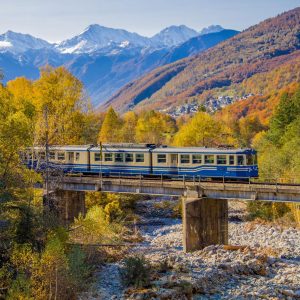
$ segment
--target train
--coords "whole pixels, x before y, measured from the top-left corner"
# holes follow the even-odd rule
[[[237,149],[225,147],[214,148],[200,147],[174,147],[151,144],[129,144],[122,144],[84,145],[51,146],[48,150],[48,159],[46,159],[45,147],[35,147],[26,151],[23,158],[26,165],[38,171],[44,169],[47,161],[47,166],[53,169],[58,169],[69,174],[101,174],[104,176],[151,176],[170,177],[183,176],[187,178],[192,178],[213,179],[220,178],[240,180],[245,180],[258,177],[257,154],[255,150],[250,148],[244,149]]]

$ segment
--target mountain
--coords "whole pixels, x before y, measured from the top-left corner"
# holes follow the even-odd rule
[[[230,38],[239,33],[239,31],[231,30],[222,30],[222,31],[201,35],[190,39],[182,44],[171,49],[165,58],[165,61],[169,63],[174,62],[180,59],[194,55],[204,51],[212,47],[225,40]]]
[[[269,72],[288,62],[293,63],[300,59],[300,8],[296,8],[270,19],[264,21],[223,42],[208,50],[194,56],[180,60],[174,63],[157,68],[139,79],[128,84],[118,91],[101,109],[105,109],[111,105],[121,112],[131,109],[167,109],[186,102],[194,102],[203,103],[205,99],[222,94],[222,91],[242,82],[256,74]]]
[[[7,52],[18,53],[22,53],[30,49],[48,49],[52,47],[53,45],[44,40],[37,38],[34,37],[28,34],[17,33],[12,31],[7,31],[7,32],[1,35],[0,36],[0,52]]]
[[[203,35],[213,33],[219,32],[225,29],[222,26],[218,25],[211,25],[207,27],[202,29],[199,33],[201,34],[199,35]]]
[[[162,40],[143,37],[137,34],[123,30],[107,28],[99,25],[91,25],[81,34],[58,44],[52,44],[28,35],[9,32],[1,36],[2,40],[2,51],[0,50],[0,67],[4,73],[4,83],[19,76],[24,76],[33,80],[39,77],[39,68],[47,64],[56,67],[62,65],[66,66],[75,76],[82,80],[94,106],[98,106],[106,101],[121,87],[158,67],[175,61],[181,58],[190,56],[205,50],[237,33],[233,31],[221,33],[204,35],[200,38],[196,37],[185,41],[189,33],[193,35],[198,33],[184,26],[171,26],[172,30],[168,31],[170,39],[173,35],[172,43],[177,46],[165,45],[166,32],[161,36]],[[177,45],[175,39],[179,43],[179,37],[186,42]]]
[[[184,25],[179,25],[181,26],[171,26],[166,28],[157,34],[152,37],[151,40],[155,45],[167,46],[168,47],[176,46],[200,34],[195,30],[188,27]]]
[[[110,48],[113,46],[124,48],[129,46],[140,47],[148,47],[152,45],[151,41],[146,37],[141,36],[136,33],[132,33],[122,29],[115,29],[102,26],[95,24],[86,28],[83,33],[70,39],[64,41],[60,43],[56,46],[56,49],[63,53],[90,53],[106,48]]]

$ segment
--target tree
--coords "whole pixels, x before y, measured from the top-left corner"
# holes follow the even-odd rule
[[[135,134],[135,130],[137,125],[138,117],[135,112],[130,111],[126,113],[125,113],[123,117],[123,126],[121,130],[121,139],[123,142],[127,142],[132,143],[136,141]]]
[[[256,116],[248,116],[243,118],[242,118],[238,121],[239,133],[238,132],[239,144],[242,146],[250,147],[251,145],[252,140],[257,133],[260,132],[266,128],[261,124],[261,123],[258,117]]]
[[[281,144],[281,137],[283,136],[287,126],[300,116],[300,83],[297,89],[291,94],[285,93],[281,96],[280,101],[270,122],[270,130],[268,134],[268,138],[274,143]]]
[[[169,116],[152,110],[152,111],[142,113],[139,117],[136,128],[136,141],[143,143],[152,143],[156,144],[169,143],[176,130],[176,122]]]
[[[173,141],[174,145],[179,146],[214,146],[219,143],[222,144],[226,144],[228,137],[223,128],[220,122],[215,120],[208,114],[204,112],[199,112],[184,125],[180,129],[176,134]]]
[[[99,135],[99,141],[104,142],[120,142],[120,131],[122,127],[122,121],[118,115],[111,106],[105,116]]]
[[[79,143],[82,135],[82,131],[85,120],[85,114],[88,110],[88,101],[83,92],[83,86],[81,82],[63,67],[54,68],[48,66],[41,69],[41,76],[38,80],[34,82],[34,90],[35,96],[34,101],[38,115],[36,125],[36,130],[38,134],[39,143],[43,144],[45,141],[45,114],[47,114],[48,120],[48,130],[51,144],[74,144]]]

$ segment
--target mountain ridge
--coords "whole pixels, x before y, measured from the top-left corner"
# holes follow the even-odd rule
[[[164,109],[171,106],[177,105],[182,102],[191,101],[202,101],[201,95],[207,91],[212,91],[215,89],[229,86],[234,83],[239,83],[257,73],[265,72],[272,69],[285,61],[285,57],[300,49],[300,8],[296,8],[272,18],[266,20],[245,30],[239,34],[218,44],[214,47],[194,56],[192,59],[182,59],[170,65],[166,65],[152,71],[124,87],[120,90],[105,104],[101,106],[102,111],[111,105],[119,111],[123,112],[129,109]],[[162,74],[171,73],[182,65],[186,66],[167,81]],[[164,84],[159,84],[161,79]]]
[[[4,72],[4,83],[16,77],[23,76],[33,80],[39,77],[39,68],[47,64],[57,67],[62,65],[66,67],[83,82],[88,93],[92,100],[93,105],[97,106],[112,96],[117,90],[131,81],[141,76],[155,68],[178,59],[178,57],[194,55],[197,52],[205,50],[206,45],[199,42],[199,47],[196,45],[191,46],[191,53],[187,46],[180,55],[181,48],[180,45],[172,47],[151,47],[139,45],[122,45],[119,39],[118,42],[112,42],[103,48],[99,47],[93,51],[89,51],[80,53],[58,51],[57,44],[40,44],[40,40],[33,40],[36,44],[35,48],[31,49],[27,46],[21,51],[0,51],[0,66]],[[99,29],[99,25],[92,25],[82,33],[86,36],[87,30],[90,32]],[[214,44],[228,37],[221,34],[219,40],[214,41]],[[21,34],[21,37],[25,39],[29,37]],[[2,41],[7,41],[5,35]],[[72,46],[76,45],[77,39]],[[30,36],[29,40],[34,37]]]

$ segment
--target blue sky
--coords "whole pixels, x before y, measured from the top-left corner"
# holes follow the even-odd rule
[[[48,0],[0,0],[0,34],[9,30],[26,33],[52,41],[59,41],[70,37],[83,31],[88,25],[97,23],[109,27],[127,29],[149,37],[167,26],[184,24],[198,30],[211,24],[219,24],[226,28],[242,30],[267,18],[296,7],[300,5],[300,0]]]

